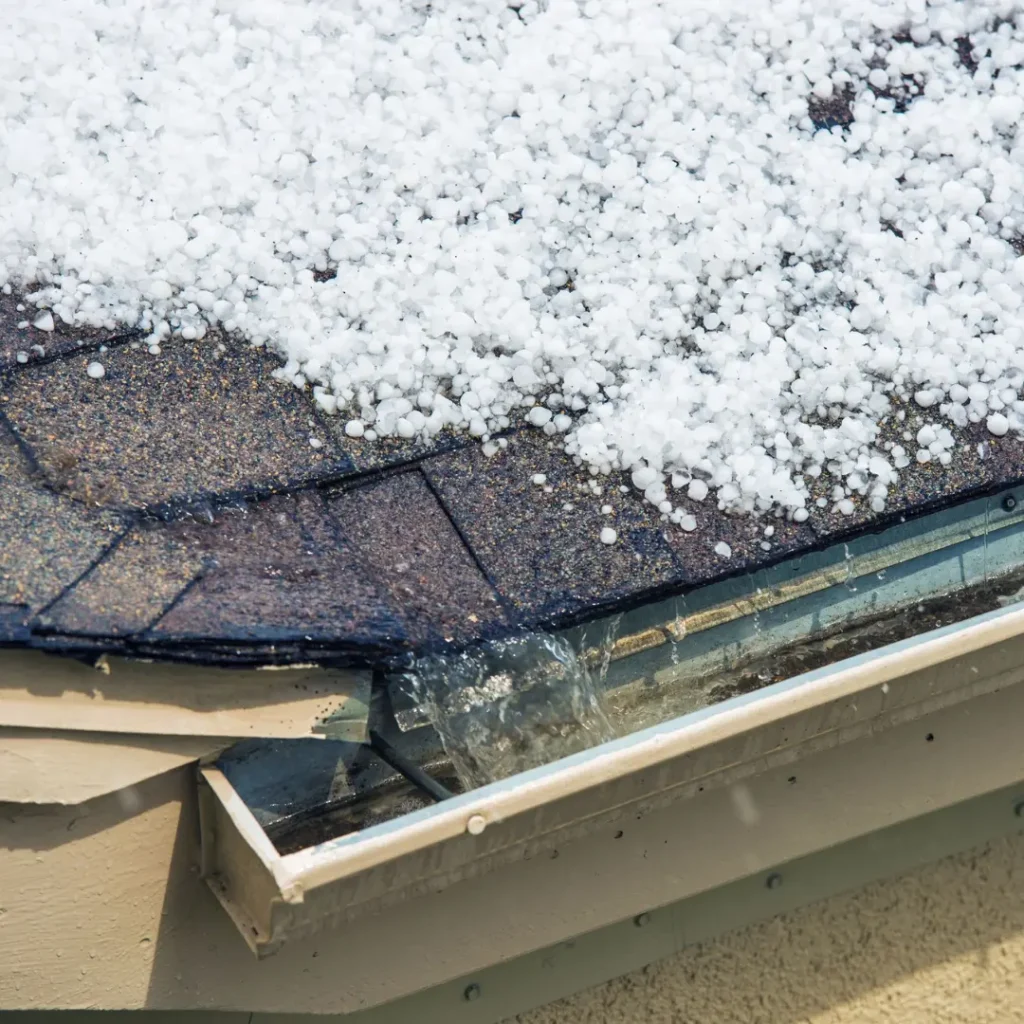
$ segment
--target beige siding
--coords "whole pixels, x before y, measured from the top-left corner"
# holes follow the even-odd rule
[[[399,941],[416,952],[425,977],[440,969],[427,936],[446,925],[431,902],[403,917],[401,930],[386,913],[354,930],[333,930],[257,962],[197,874],[193,772],[179,769],[125,791],[72,807],[0,806],[0,1008],[199,1008],[334,1013],[357,1001],[369,1005],[397,995],[378,953]],[[1016,836],[685,950],[675,958],[518,1019],[520,1024],[634,1024],[891,1024],[1013,1024],[1024,1021],[1024,837]],[[467,948],[485,943],[501,921],[486,921],[478,933],[460,935]],[[480,881],[463,883],[468,893],[478,892]]]

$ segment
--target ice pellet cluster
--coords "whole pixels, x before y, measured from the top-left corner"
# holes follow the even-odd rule
[[[1024,427],[1024,136],[1024,15],[1007,0],[581,0],[344,0],[42,0],[2,6],[0,24],[0,285],[30,294],[38,326],[141,324],[154,351],[174,331],[193,339],[215,324],[280,352],[286,378],[308,385],[349,437],[424,436],[452,427],[485,438],[520,415],[599,473],[622,469],[668,519],[694,530],[678,496],[748,510],[780,507],[806,520],[809,479],[829,474],[835,506],[845,511],[861,499],[879,509],[903,466],[956,457],[952,428],[978,422],[998,437]],[[916,406],[926,422],[911,442],[881,442],[878,423],[900,405]]]

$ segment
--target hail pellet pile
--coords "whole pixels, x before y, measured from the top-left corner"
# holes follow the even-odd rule
[[[831,473],[840,510],[864,499],[879,511],[898,472],[912,461],[956,459],[952,426],[983,422],[994,436],[1024,427],[1024,138],[1024,13],[1002,0],[850,0],[602,0],[511,3],[404,0],[39,0],[0,11],[0,282],[40,307],[28,316],[42,332],[55,323],[142,326],[153,349],[175,332],[195,338],[215,324],[279,351],[287,378],[314,385],[319,402],[356,437],[432,435],[449,426],[485,438],[520,413],[600,473],[619,468],[683,529],[695,524],[672,504],[676,493],[746,509],[780,508],[806,519],[807,479]],[[902,443],[879,443],[878,423],[894,405],[916,405],[927,421]]]

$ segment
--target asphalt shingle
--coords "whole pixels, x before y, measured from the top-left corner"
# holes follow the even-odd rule
[[[186,520],[167,526],[178,542],[187,545],[209,568],[153,628],[147,636],[155,642],[187,645],[193,642],[239,643],[272,645],[281,642],[388,651],[406,647],[409,640],[399,614],[375,585],[318,492],[302,492],[293,496],[275,496],[246,508],[220,509],[209,522]]]
[[[196,544],[162,522],[149,520],[139,523],[118,543],[71,589],[40,617],[38,625],[42,631],[79,636],[124,637],[143,632],[157,620],[203,569],[204,562]]]
[[[51,487],[85,503],[131,509],[187,503],[225,493],[285,490],[309,480],[350,470],[353,466],[316,417],[312,405],[299,390],[272,377],[277,361],[262,351],[243,344],[218,345],[213,339],[194,342],[179,340],[166,344],[158,356],[123,345],[95,355],[72,355],[56,363],[22,369],[11,375],[0,396],[0,408],[32,452]],[[106,374],[99,380],[89,377],[85,367],[95,359],[102,363]]]
[[[480,446],[424,460],[424,470],[463,538],[501,595],[521,618],[532,622],[558,620],[631,598],[644,590],[678,581],[679,567],[664,534],[658,512],[633,491],[621,494],[616,481],[597,478],[606,489],[600,497],[591,491],[589,475],[580,471],[560,447],[538,432],[523,432],[509,438],[507,448],[488,458]],[[618,538],[614,545],[603,544],[599,538],[604,527],[615,528]],[[613,507],[611,515],[600,512],[605,503]],[[545,485],[532,482],[542,474]]]
[[[330,506],[373,580],[388,597],[393,608],[404,621],[411,638],[418,643],[463,642],[507,624],[495,592],[468,551],[420,472],[414,469],[341,494],[333,499]]]
[[[0,603],[27,605],[34,613],[58,598],[62,592],[83,574],[118,537],[125,528],[124,520],[116,514],[92,510],[31,483],[18,483],[0,477]]]
[[[58,317],[53,317],[53,331],[42,330],[32,325],[44,312],[17,296],[0,294],[0,373],[7,368],[54,358],[83,348],[94,347],[126,334],[125,329],[112,323],[106,328],[73,328],[63,323]]]

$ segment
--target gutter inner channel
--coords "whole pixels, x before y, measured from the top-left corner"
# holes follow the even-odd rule
[[[757,690],[781,680],[1024,600],[1024,503],[1006,491],[762,570],[558,634],[534,634],[419,662],[412,670],[382,678],[377,692],[385,707],[375,726],[389,744],[453,794],[506,777],[577,751]],[[282,855],[372,826],[428,805],[433,799],[362,747],[330,740],[241,743],[223,756],[221,766]]]

